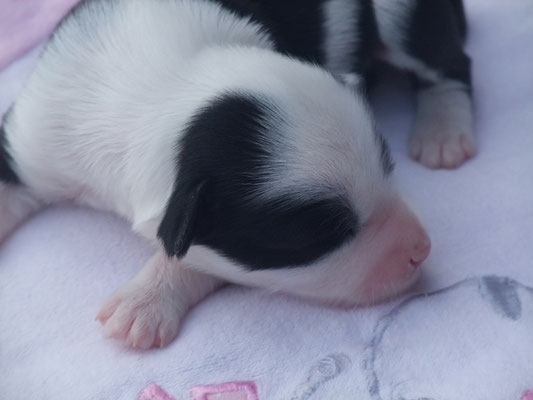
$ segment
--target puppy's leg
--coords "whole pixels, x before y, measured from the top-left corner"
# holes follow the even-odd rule
[[[435,0],[430,2],[422,0],[411,0],[399,2],[392,0],[375,0],[376,14],[379,33],[385,47],[381,55],[384,60],[395,66],[413,73],[417,83],[417,113],[409,145],[410,156],[430,168],[455,168],[475,154],[476,149],[474,136],[471,93],[470,60],[462,49],[466,26],[463,7],[461,0]]]
[[[0,243],[31,215],[37,211],[42,207],[42,203],[38,200],[24,187],[9,185],[0,182]]]
[[[161,250],[154,255],[136,277],[121,288],[103,305],[97,317],[105,326],[105,331],[109,336],[125,340],[131,346],[145,349],[155,346],[164,347],[176,337],[182,319],[190,309],[223,284],[222,280],[187,269],[179,260],[171,259]]]

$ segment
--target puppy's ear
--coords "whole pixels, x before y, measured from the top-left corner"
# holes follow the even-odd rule
[[[206,191],[207,181],[203,181],[199,183],[186,188],[179,184],[177,184],[168,202],[165,214],[159,227],[157,236],[163,243],[165,250],[169,257],[175,256],[181,258],[185,256],[194,238],[199,213],[203,198]]]

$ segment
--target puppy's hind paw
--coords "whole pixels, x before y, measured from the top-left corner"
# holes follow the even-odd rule
[[[409,154],[412,159],[420,162],[427,167],[435,169],[440,168],[452,169],[458,167],[468,159],[474,156],[476,152],[476,147],[474,135],[473,112],[472,100],[466,86],[462,83],[451,80],[444,80],[418,92],[417,97],[418,108],[412,134],[409,143]]]
[[[457,168],[467,160],[475,155],[476,150],[473,135],[469,134],[451,135],[414,134],[410,139],[409,148],[409,154],[412,159],[419,162],[428,168],[437,169],[441,168],[450,169]]]

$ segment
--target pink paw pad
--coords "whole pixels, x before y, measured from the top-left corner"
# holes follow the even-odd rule
[[[151,384],[145,388],[140,394],[138,400],[177,400],[165,392],[162,388],[155,384]]]
[[[196,386],[190,389],[190,393],[194,400],[259,400],[255,383],[251,381],[240,381],[236,382],[229,382],[220,384]]]

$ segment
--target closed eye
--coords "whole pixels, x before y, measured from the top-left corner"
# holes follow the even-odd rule
[[[238,204],[238,212],[216,212],[216,221],[210,229],[196,239],[197,243],[209,246],[252,270],[289,267],[306,266],[338,249],[359,233],[359,220],[357,214],[340,195],[333,197],[303,201],[296,196],[292,199],[287,196],[253,206]]]
[[[388,144],[382,134],[376,131],[375,134],[377,138],[380,149],[380,159],[383,170],[385,176],[391,175],[394,169],[394,163],[391,156],[390,151]]]

